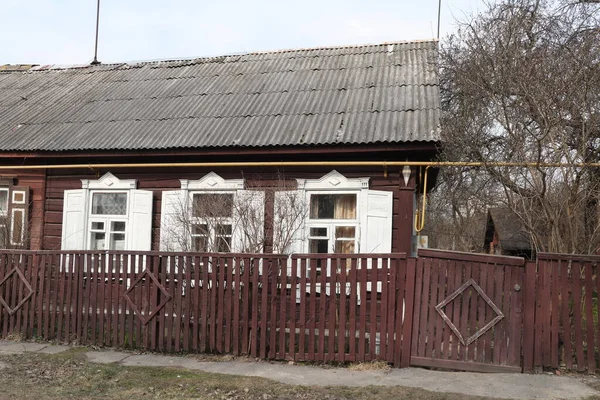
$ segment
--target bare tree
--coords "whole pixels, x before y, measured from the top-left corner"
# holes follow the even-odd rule
[[[444,160],[481,161],[533,162],[534,166],[521,168],[486,166],[479,171],[479,181],[483,186],[475,189],[490,206],[504,204],[517,214],[528,231],[537,250],[586,253],[598,251],[600,244],[599,212],[600,176],[598,168],[576,167],[576,163],[591,163],[600,161],[600,5],[588,2],[531,0],[505,0],[490,4],[486,12],[460,24],[458,32],[447,39],[440,50],[440,82],[442,93],[444,149]],[[566,163],[572,166],[565,168],[544,168],[535,163]],[[463,180],[460,185],[465,191],[473,182]]]
[[[482,252],[483,248],[488,206],[495,203],[499,196],[497,192],[493,191],[493,186],[489,184],[489,176],[478,169],[453,167],[442,169],[438,176],[438,184],[434,191],[430,194],[427,203],[427,222],[423,234],[429,235],[429,246],[435,248],[472,252]]]

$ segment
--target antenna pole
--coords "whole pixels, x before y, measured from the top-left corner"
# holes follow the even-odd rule
[[[438,7],[438,18],[437,35],[437,36],[438,41],[440,37],[440,30],[441,12],[441,6],[442,0],[439,0]]]
[[[91,61],[91,65],[99,65],[100,63],[97,58],[98,44],[99,23],[100,2],[100,0],[97,0],[97,12],[96,25],[95,46],[94,58],[92,62]],[[439,32],[438,35],[439,37]]]

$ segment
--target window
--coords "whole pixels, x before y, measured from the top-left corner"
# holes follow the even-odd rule
[[[82,189],[65,191],[65,198],[63,216],[62,249],[67,250],[151,250],[152,209],[152,191],[136,190],[137,181],[133,180],[121,180],[108,173],[96,181],[82,180]]]
[[[128,192],[92,192],[92,198],[89,225],[90,240],[89,245],[89,250],[125,250],[128,219],[123,219],[127,217],[127,212]]]
[[[28,223],[28,216],[29,204],[28,199],[29,191],[29,187],[23,186],[14,186],[12,180],[0,180],[0,248],[22,248],[27,245]]]
[[[163,191],[162,198],[160,242],[160,248],[164,251],[225,252],[262,252],[264,239],[263,231],[264,223],[264,192],[260,191],[244,190],[244,179],[224,179],[212,172],[198,180],[181,180],[181,190]]]
[[[9,188],[0,188],[0,243],[5,244],[9,236],[8,230],[10,226],[10,222],[8,217],[9,193]],[[9,247],[5,245],[1,247]]]
[[[298,179],[298,192],[303,193],[308,205],[308,212],[304,222],[304,228],[298,231],[294,246],[289,249],[290,252],[330,253],[350,254],[355,253],[391,253],[393,205],[393,192],[369,190],[369,178],[348,178],[334,170],[318,179]],[[278,225],[276,220],[273,225]]]
[[[0,188],[0,216],[5,217],[8,215],[8,209],[9,189],[7,188]]]
[[[192,251],[205,252],[231,252],[232,246],[234,193],[192,193]]]
[[[310,195],[310,209],[309,220],[307,224],[309,232],[308,243],[309,253],[341,253],[348,254],[356,252],[356,236],[358,224],[357,215],[357,193],[339,193],[331,194],[315,193]]]

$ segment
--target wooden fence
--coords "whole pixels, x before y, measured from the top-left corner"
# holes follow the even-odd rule
[[[418,365],[484,371],[564,368],[592,372],[600,368],[600,341],[598,256],[538,254],[538,261],[525,263],[524,259],[428,250],[420,250],[418,259],[399,254],[333,255],[214,254],[139,252],[41,252],[4,250],[0,254],[0,337],[18,335],[28,338],[168,352],[196,352],[246,354],[255,357],[284,360],[345,361],[385,360],[397,366]]]
[[[262,254],[217,254],[137,252],[51,252],[5,251],[0,256],[0,324],[3,338],[11,334],[92,345],[146,349],[154,351],[247,354],[256,357],[287,360],[352,361],[385,360],[398,366],[408,366],[415,265],[414,259],[407,260],[404,254],[334,255],[296,255],[292,257]]]
[[[600,367],[599,351],[600,347],[600,328],[598,312],[598,296],[600,292],[600,279],[598,279],[600,256],[586,256],[539,253],[537,263],[527,263],[527,285],[529,298],[526,302],[531,306],[526,321],[533,322],[524,326],[524,338],[527,343],[524,347],[524,371],[531,371],[538,367],[555,369],[560,367],[593,373]]]

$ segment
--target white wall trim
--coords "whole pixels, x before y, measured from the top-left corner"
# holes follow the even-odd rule
[[[198,180],[193,180],[181,179],[181,189],[186,190],[201,190],[205,191],[218,190],[222,191],[225,190],[240,190],[244,189],[244,179],[225,179],[213,172],[211,172]]]
[[[126,180],[122,180],[118,178],[108,171],[107,173],[97,180],[82,179],[82,189],[89,189],[112,190],[124,190],[135,189],[137,186],[137,180],[133,179]]]
[[[325,190],[329,191],[342,190],[355,190],[368,189],[369,185],[369,177],[355,178],[347,178],[335,170],[332,170],[331,172],[318,179],[297,179],[298,189],[301,190]]]

